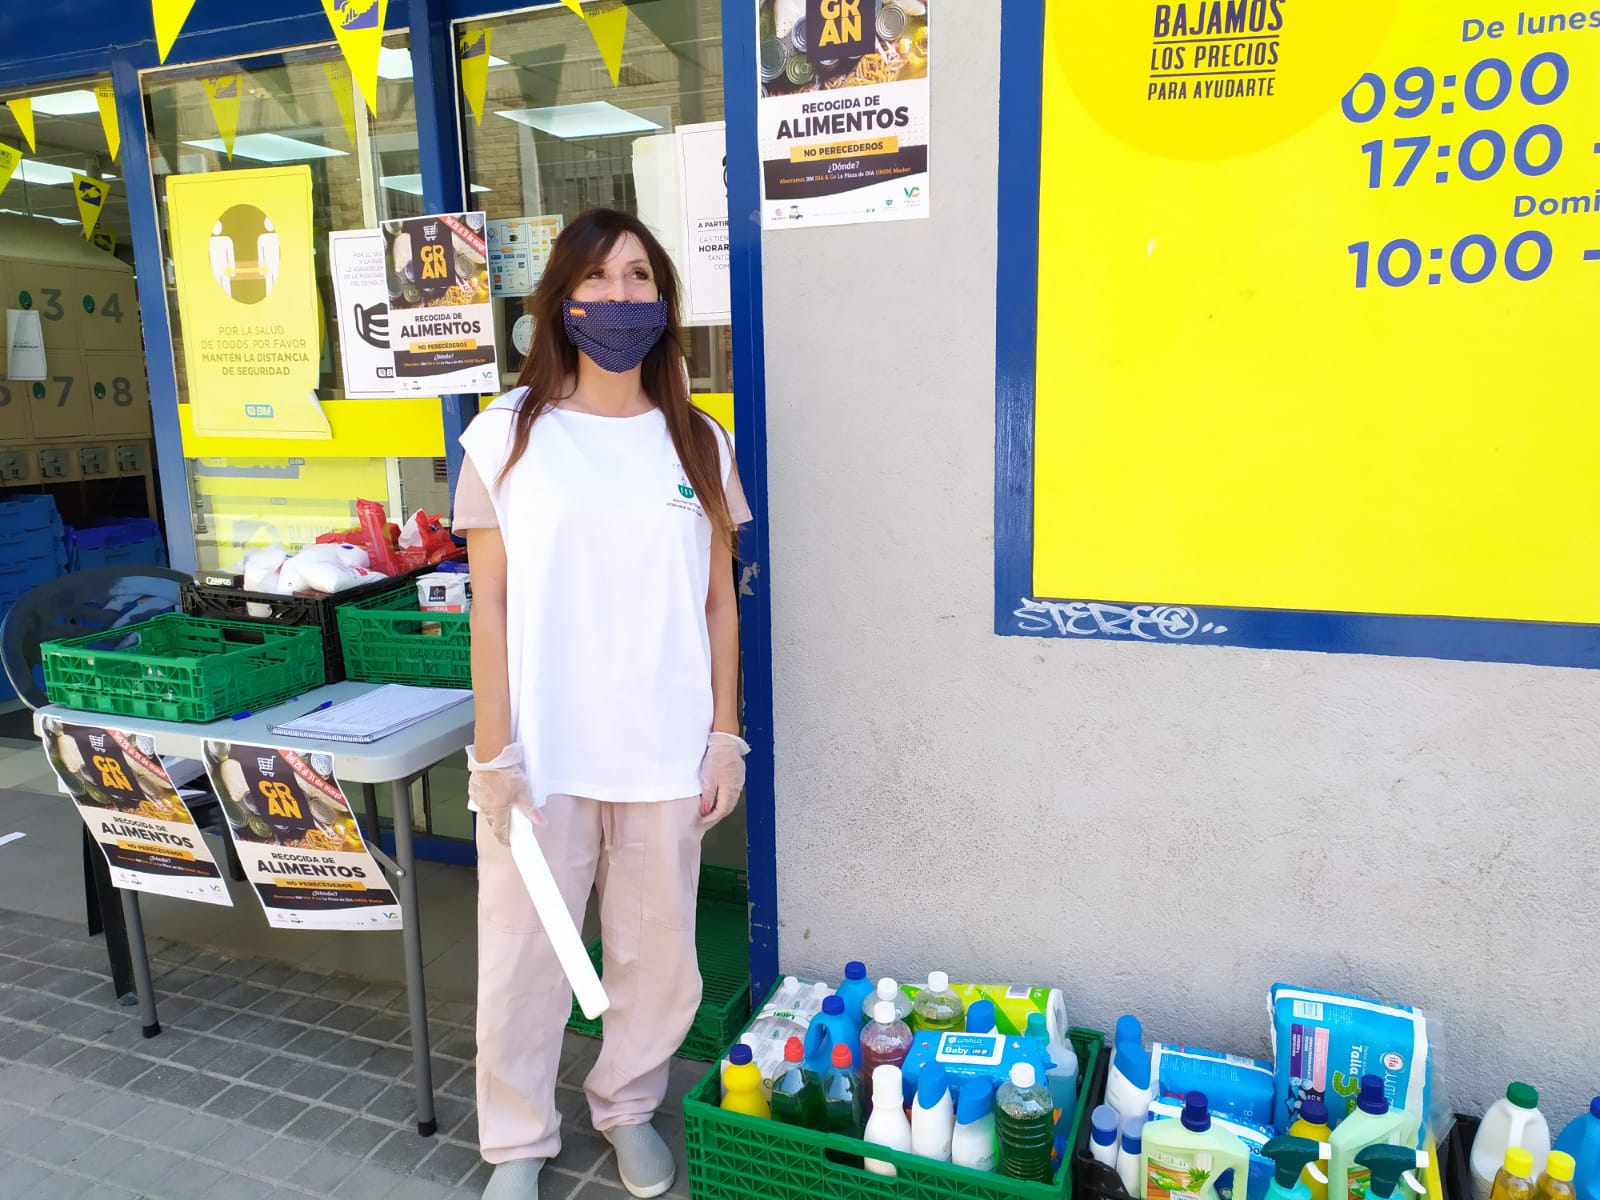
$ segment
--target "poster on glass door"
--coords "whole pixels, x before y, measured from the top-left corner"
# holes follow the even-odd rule
[[[725,122],[684,125],[675,130],[683,220],[684,320],[689,325],[726,324],[731,320],[729,237]]]
[[[329,260],[334,286],[339,345],[345,397],[351,399],[391,399],[410,395],[396,380],[393,355],[389,339],[390,311],[389,294],[385,279],[385,241],[379,230],[332,231],[328,235]]]
[[[389,336],[396,382],[406,395],[499,392],[495,323],[491,297],[485,215],[477,211],[384,221],[382,227],[386,250],[386,279],[389,296]]]
[[[755,0],[758,22],[758,138],[762,169],[762,226],[767,229],[926,218],[929,204],[929,0]]]

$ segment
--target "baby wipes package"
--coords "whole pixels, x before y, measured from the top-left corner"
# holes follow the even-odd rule
[[[902,1080],[908,1102],[914,1096],[921,1073],[934,1064],[941,1066],[954,1085],[973,1079],[988,1079],[997,1087],[1009,1077],[1012,1065],[1028,1062],[1034,1069],[1036,1078],[1043,1080],[1051,1063],[1044,1045],[1035,1039],[992,1033],[974,1033],[959,1031],[925,1031],[916,1034],[910,1051],[902,1064]]]
[[[1274,1073],[1271,1065],[1254,1059],[1205,1049],[1157,1043],[1151,1047],[1152,1069],[1157,1079],[1159,1096],[1175,1098],[1179,1103],[1190,1090],[1198,1090],[1206,1095],[1213,1115],[1238,1118],[1264,1128],[1271,1127],[1274,1121]]]
[[[1429,1116],[1432,1058],[1424,1013],[1411,1007],[1337,993],[1275,984],[1269,992],[1275,1062],[1274,1126],[1286,1129],[1298,1116],[1301,1103],[1307,1097],[1321,1098],[1327,1106],[1330,1126],[1335,1127],[1354,1107],[1363,1074],[1382,1076],[1391,1107],[1404,1108],[1426,1129]]]
[[[1243,1192],[1238,1188],[1237,1181],[1233,1181],[1232,1200],[1244,1200],[1247,1192],[1249,1200],[1263,1200],[1273,1178],[1276,1165],[1261,1152],[1267,1142],[1275,1136],[1272,1130],[1257,1123],[1226,1116],[1212,1112],[1212,1127],[1244,1140],[1250,1152],[1248,1188]],[[1182,1097],[1158,1096],[1149,1106],[1148,1121],[1154,1122],[1160,1119],[1181,1118],[1185,1106]],[[1224,1187],[1218,1186],[1219,1195]]]

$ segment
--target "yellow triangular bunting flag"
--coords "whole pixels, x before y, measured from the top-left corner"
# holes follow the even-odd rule
[[[620,6],[607,11],[589,15],[585,18],[594,41],[608,70],[614,87],[618,86],[627,18],[627,9]]]
[[[23,157],[21,151],[0,142],[0,194],[4,189]]]
[[[194,5],[195,0],[152,0],[152,12],[160,63],[165,62]]]
[[[24,97],[7,101],[7,106],[21,129],[30,149],[37,153],[34,119],[31,98]]]
[[[377,89],[379,54],[382,44],[388,0],[320,0],[342,53],[371,113],[377,115]]]
[[[204,79],[202,83],[227,156],[231,160],[237,132],[242,94],[243,75],[235,74]]]
[[[581,7],[580,0],[563,0],[563,2],[573,13],[581,18],[585,18]]]
[[[477,26],[464,28],[459,37],[458,46],[461,86],[473,114],[476,124],[481,125],[488,80],[488,69],[492,28]]]
[[[114,254],[117,240],[114,232],[107,230],[96,230],[90,239],[93,245],[108,253]]]
[[[342,60],[338,62],[327,62],[323,64],[325,74],[350,145],[354,147],[356,140],[356,120],[352,88],[353,81],[347,65]]]
[[[93,88],[111,159],[116,160],[120,149],[120,131],[114,91],[112,84],[100,84]]]
[[[100,216],[109,190],[109,183],[95,179],[81,173],[73,172],[74,192],[86,240],[91,239]]]

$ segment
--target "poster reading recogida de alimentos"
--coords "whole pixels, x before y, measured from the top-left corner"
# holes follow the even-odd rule
[[[762,169],[762,225],[767,229],[923,218],[929,214],[929,0],[756,0],[759,28],[758,130]]]
[[[385,241],[389,315],[388,339],[393,359],[393,378],[399,391],[412,394],[489,393],[500,391],[488,258],[485,215],[479,211],[383,221],[381,227]]]

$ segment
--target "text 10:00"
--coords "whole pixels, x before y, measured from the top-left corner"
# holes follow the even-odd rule
[[[1483,282],[1493,274],[1498,263],[1512,279],[1525,282],[1540,278],[1550,266],[1553,252],[1550,237],[1541,231],[1528,230],[1517,234],[1508,241],[1502,261],[1492,238],[1482,234],[1468,235],[1458,240],[1449,255],[1450,276],[1459,283],[1472,284]],[[1385,243],[1376,255],[1376,271],[1379,281],[1389,287],[1404,287],[1418,279],[1424,260],[1424,252],[1414,240],[1400,238]],[[1346,250],[1356,258],[1355,287],[1367,288],[1372,257],[1370,241],[1351,244]],[[1533,247],[1531,262],[1523,252],[1526,247]],[[1429,283],[1439,283],[1440,276],[1430,274]],[[1442,257],[1442,251],[1429,252],[1428,257]]]
[[[1504,59],[1492,58],[1480,61],[1467,71],[1463,83],[1463,98],[1471,109],[1482,112],[1494,109],[1510,97],[1515,76],[1522,98],[1529,104],[1543,106],[1558,100],[1568,85],[1570,70],[1564,55],[1546,51],[1527,60],[1518,76]],[[1393,93],[1397,102],[1392,115],[1402,118],[1414,118],[1425,114],[1439,89],[1433,71],[1416,65],[1400,72],[1393,81]],[[1381,76],[1370,72],[1363,74],[1341,100],[1343,115],[1353,123],[1367,123],[1381,114],[1388,100],[1388,87]],[[1554,78],[1542,86],[1538,71],[1542,66],[1551,66]],[[1455,76],[1446,76],[1446,84],[1453,84]]]

